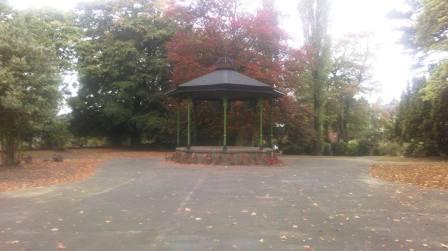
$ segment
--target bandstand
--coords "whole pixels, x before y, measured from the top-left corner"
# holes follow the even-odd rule
[[[184,163],[231,165],[250,165],[254,164],[261,165],[272,164],[276,162],[276,156],[274,155],[273,144],[274,130],[273,132],[272,109],[273,100],[285,95],[271,86],[249,77],[234,70],[231,59],[225,58],[221,60],[215,71],[180,85],[175,89],[167,93],[168,96],[178,99],[179,104],[181,100],[187,100],[187,139],[185,147],[180,145],[181,130],[180,125],[181,110],[179,105],[177,111],[177,148],[171,159],[177,162]],[[223,110],[222,145],[218,146],[200,146],[192,145],[191,135],[192,127],[191,117],[193,105],[196,100],[218,101],[222,103]],[[249,101],[256,100],[259,123],[258,146],[228,146],[227,142],[227,124],[228,108],[231,101]],[[270,105],[269,114],[269,121],[268,144],[264,144],[263,119],[263,102],[268,99]]]

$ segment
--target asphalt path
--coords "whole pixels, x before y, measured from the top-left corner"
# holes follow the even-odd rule
[[[420,189],[412,185],[396,184],[381,181],[368,176],[369,160],[360,158],[337,158],[283,157],[284,165],[277,167],[227,167],[183,166],[170,163],[158,158],[148,159],[117,159],[110,161],[98,169],[95,175],[84,181],[69,184],[4,193],[0,193],[0,250],[109,250],[336,250],[448,250],[448,192],[440,190]]]

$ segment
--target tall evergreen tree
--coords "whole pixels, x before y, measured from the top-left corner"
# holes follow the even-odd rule
[[[299,10],[302,22],[303,33],[305,40],[305,45],[310,58],[308,69],[308,81],[312,88],[312,92],[314,119],[315,140],[314,145],[314,153],[318,155],[322,154],[322,144],[324,139],[323,130],[323,120],[326,94],[325,91],[327,87],[330,68],[330,38],[328,34],[328,25],[329,19],[330,1],[326,0],[301,0],[299,6]]]
[[[446,110],[448,103],[447,95],[448,91],[448,62],[445,60],[437,60],[432,62],[429,66],[425,59],[429,55],[436,58],[443,58],[444,53],[448,50],[448,19],[446,18],[448,14],[448,6],[446,1],[440,0],[424,0],[422,1],[411,1],[413,8],[418,10],[418,14],[408,13],[403,14],[402,17],[417,21],[410,24],[404,31],[402,40],[406,46],[412,48],[416,55],[424,55],[417,58],[417,65],[424,66],[430,74],[428,78],[424,76],[414,81],[411,86],[403,95],[398,114],[396,124],[396,132],[399,136],[402,142],[410,144],[408,152],[410,154],[417,152],[420,154],[448,154],[448,149],[447,145],[448,139],[448,117]]]

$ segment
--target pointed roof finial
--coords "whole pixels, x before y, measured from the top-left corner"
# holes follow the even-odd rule
[[[222,69],[234,69],[234,60],[228,56],[226,54],[226,56],[219,58],[216,64],[216,68],[217,70]]]

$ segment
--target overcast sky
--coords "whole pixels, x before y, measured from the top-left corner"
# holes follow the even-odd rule
[[[406,86],[411,74],[409,69],[412,62],[409,56],[404,53],[402,48],[397,42],[399,34],[395,31],[394,22],[386,17],[387,13],[394,8],[403,8],[402,0],[332,0],[331,32],[335,40],[342,38],[351,33],[366,32],[372,34],[371,46],[374,48],[373,73],[376,84],[377,91],[371,94],[369,99],[374,102],[380,97],[384,103],[401,97],[401,93]],[[281,25],[291,36],[290,46],[298,47],[302,43],[301,34],[300,21],[297,10],[298,0],[276,0],[276,7],[281,14]],[[9,0],[10,4],[16,8],[21,9],[32,7],[42,7],[46,6],[63,10],[68,10],[74,7],[78,1],[74,0],[70,1],[62,0]],[[239,0],[245,3],[244,7],[251,11],[260,6],[262,0]]]

